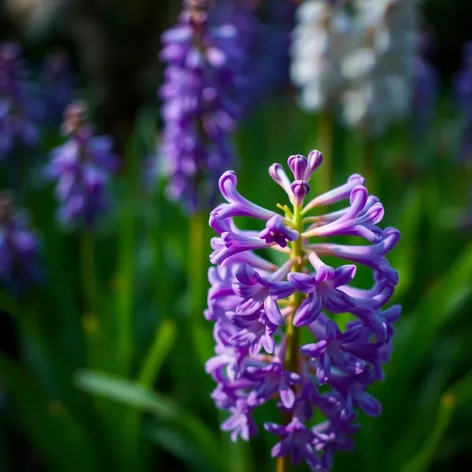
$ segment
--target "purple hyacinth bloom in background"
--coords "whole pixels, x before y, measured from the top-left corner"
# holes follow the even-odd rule
[[[66,107],[73,101],[74,89],[74,85],[70,62],[68,56],[64,53],[58,51],[48,55],[44,61],[42,67],[42,84],[43,98],[46,106],[45,110],[47,118],[54,123],[59,123],[62,119]]]
[[[294,4],[285,0],[271,0],[267,2],[259,2],[252,0],[226,0],[218,3],[210,19],[214,22],[231,23],[235,28],[240,39],[239,45],[243,51],[245,60],[242,67],[242,72],[239,77],[240,82],[238,102],[245,116],[249,115],[259,103],[276,90],[287,86],[289,82],[289,53],[290,37],[294,21]]]
[[[423,37],[419,50],[415,58],[413,76],[414,83],[413,92],[413,101],[412,108],[414,120],[414,126],[420,134],[425,131],[431,123],[434,113],[438,93],[439,83],[438,74],[431,64],[428,59],[429,54],[434,46],[433,40],[426,33]]]
[[[112,151],[112,140],[107,136],[93,136],[91,130],[86,121],[86,110],[84,105],[78,102],[70,105],[66,110],[63,130],[68,139],[65,143],[54,150],[52,154],[52,158],[46,169],[47,178],[57,181],[56,196],[60,203],[58,214],[59,220],[65,224],[83,224],[89,227],[93,227],[99,218],[108,208],[110,175],[118,169],[118,160]]]
[[[472,157],[472,42],[467,42],[463,48],[463,60],[464,64],[462,70],[459,71],[454,78],[454,85],[456,94],[456,98],[459,106],[462,111],[464,118],[464,125],[461,149],[459,158],[463,161],[469,161]]]
[[[163,171],[169,176],[168,195],[171,200],[181,202],[190,213],[210,205],[215,196],[218,176],[233,160],[233,151],[230,141],[230,135],[235,129],[240,110],[235,101],[237,85],[237,77],[242,59],[242,52],[239,46],[235,28],[229,24],[218,26],[210,25],[208,19],[209,1],[186,0],[177,26],[165,32],[162,37],[164,45],[160,56],[166,63],[165,82],[159,92],[163,101],[162,115],[165,123],[160,152],[163,163]]]
[[[268,418],[263,428],[279,437],[271,455],[281,461],[306,462],[313,472],[331,470],[335,452],[351,450],[354,444],[351,437],[358,428],[358,409],[372,416],[380,415],[381,405],[367,390],[372,383],[383,379],[382,365],[389,359],[394,322],[400,317],[401,306],[385,307],[398,283],[398,276],[385,257],[399,241],[399,231],[393,228],[381,229],[378,225],[384,216],[384,208],[378,198],[369,194],[360,175],[354,174],[342,185],[305,202],[310,189],[310,178],[323,161],[321,153],[313,150],[307,158],[300,155],[289,156],[288,165],[293,175],[291,180],[281,165],[273,164],[269,170],[270,176],[287,194],[290,205],[277,204],[277,211],[261,207],[242,196],[237,189],[237,177],[233,171],[224,172],[219,181],[220,192],[226,201],[211,211],[209,223],[218,236],[211,240],[213,251],[210,257],[208,308],[205,312],[206,319],[214,323],[215,356],[207,362],[206,369],[218,385],[212,395],[217,407],[228,411],[230,415],[222,427],[235,441],[238,437],[247,440],[258,432],[252,413],[264,403],[275,401],[281,411],[282,425],[278,418]],[[356,286],[356,272],[359,264],[372,271],[372,284],[370,288]],[[256,220],[252,230],[239,229],[234,217]],[[352,319],[342,330],[336,321],[341,314],[349,314]],[[323,213],[323,208],[336,204],[336,209]],[[301,339],[307,339],[308,334],[312,341],[302,345]],[[325,419],[319,423],[317,409]],[[359,244],[353,244],[352,236],[359,238]],[[325,241],[336,236],[336,243]]]
[[[17,147],[25,147],[29,149],[36,147],[39,137],[37,123],[42,114],[42,108],[32,91],[32,85],[25,80],[26,72],[24,62],[21,56],[21,49],[19,45],[14,43],[0,43],[0,161],[10,158]]]
[[[3,193],[0,197],[0,283],[17,294],[21,292],[27,286],[38,281],[40,277],[39,262],[39,256],[40,242],[38,237],[29,226],[27,215],[21,211],[16,211],[13,207],[12,201],[9,195]]]

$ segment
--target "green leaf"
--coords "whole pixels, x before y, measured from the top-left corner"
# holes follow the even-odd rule
[[[431,289],[426,293],[413,313],[401,324],[396,341],[398,349],[389,366],[388,371],[400,376],[404,382],[409,382],[417,368],[423,363],[442,326],[448,318],[472,292],[472,250],[472,243],[470,243]]]
[[[456,407],[459,408],[468,405],[472,402],[472,370],[470,372],[460,379],[453,384],[449,390],[454,396],[456,401]]]
[[[176,335],[176,326],[174,322],[168,319],[165,319],[157,330],[153,341],[147,354],[140,372],[138,376],[138,383],[144,387],[152,387],[158,376],[163,363],[170,351],[174,343]]]
[[[180,406],[169,398],[124,379],[106,374],[92,371],[80,371],[76,377],[76,382],[79,387],[91,393],[132,406],[140,410],[149,412],[162,422],[168,423],[185,433],[192,442],[202,453],[207,461],[217,467],[219,463],[219,454],[218,439],[208,427],[190,412]]]
[[[98,462],[93,445],[79,424],[69,411],[66,405],[46,397],[40,386],[14,363],[0,354],[0,374],[3,385],[13,405],[14,411],[37,451],[47,464],[47,470],[61,472],[66,470],[71,472],[96,471],[102,470]]]
[[[420,449],[408,462],[401,470],[401,472],[422,472],[426,471],[433,458],[439,443],[447,428],[451,420],[455,405],[455,396],[451,393],[447,393],[442,396],[439,408],[437,414],[434,426],[422,447]]]
[[[421,189],[415,186],[411,188],[403,200],[401,208],[398,215],[398,228],[401,233],[401,239],[398,249],[394,250],[389,258],[393,267],[399,272],[399,283],[395,291],[395,299],[401,299],[403,295],[410,285],[416,272],[415,268],[417,245],[418,241],[416,235],[419,234],[420,216],[422,209],[422,196]]]
[[[195,470],[205,472],[213,472],[222,471],[222,469],[217,469],[214,464],[208,462],[200,453],[198,449],[181,435],[166,427],[161,426],[155,428],[148,434],[151,440],[181,460],[187,466],[188,470]]]

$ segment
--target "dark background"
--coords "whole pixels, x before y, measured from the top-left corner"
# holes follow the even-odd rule
[[[143,103],[151,103],[156,100],[156,86],[160,81],[161,67],[157,58],[160,45],[160,33],[174,22],[180,6],[179,0],[0,0],[0,41],[19,40],[24,47],[26,57],[35,65],[50,49],[59,48],[67,50],[74,62],[76,70],[93,104],[100,128],[113,135],[121,148],[130,130],[137,111]],[[461,52],[463,43],[472,39],[472,2],[465,0],[424,0],[423,5],[423,28],[432,39],[429,49],[430,59],[441,75],[443,87],[447,87],[450,78],[461,65]]]

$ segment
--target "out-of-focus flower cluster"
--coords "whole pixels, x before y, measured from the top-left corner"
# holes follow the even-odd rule
[[[42,107],[32,92],[32,86],[26,79],[27,72],[21,56],[21,48],[15,43],[2,43],[0,47],[0,161],[10,159],[14,151],[19,148],[33,149],[39,140],[39,133],[37,127],[37,122],[42,114]]]
[[[472,42],[467,42],[463,48],[463,68],[456,74],[454,82],[457,103],[461,110],[464,120],[462,143],[459,156],[462,161],[470,162],[472,157]]]
[[[82,224],[90,228],[96,224],[97,220],[108,208],[109,177],[118,167],[118,159],[112,152],[112,140],[106,136],[93,136],[92,131],[86,122],[86,110],[83,104],[77,102],[69,106],[66,111],[63,130],[68,139],[65,143],[53,151],[51,160],[46,170],[48,178],[57,181],[56,195],[60,203],[58,214],[59,220],[65,224]]]
[[[346,123],[368,134],[380,134],[392,122],[404,117],[410,109],[412,101],[415,61],[420,38],[417,32],[418,0],[358,0],[346,1],[308,0],[299,6],[292,50],[292,80],[301,90],[301,103],[306,110],[317,110],[326,106],[339,109]]]
[[[218,183],[225,202],[211,212],[210,225],[219,236],[211,241],[213,252],[209,259],[214,265],[209,272],[210,287],[205,317],[213,322],[216,356],[207,362],[206,368],[218,385],[212,396],[218,408],[227,410],[230,414],[221,429],[231,432],[233,441],[240,437],[246,441],[258,431],[252,412],[264,403],[275,400],[286,424],[265,423],[264,428],[282,438],[272,450],[273,457],[291,456],[295,464],[303,460],[314,470],[330,470],[336,450],[349,450],[354,446],[350,436],[357,430],[357,407],[373,417],[380,413],[381,405],[366,390],[369,385],[383,378],[382,365],[389,359],[394,323],[401,314],[401,306],[385,307],[398,282],[398,276],[385,257],[398,241],[400,232],[393,228],[381,229],[376,225],[383,219],[384,209],[378,198],[369,194],[360,175],[352,175],[346,183],[305,203],[311,177],[322,161],[321,153],[314,151],[306,158],[297,154],[287,160],[294,177],[292,181],[278,163],[270,167],[269,174],[286,192],[292,207],[277,205],[281,213],[261,207],[244,198],[237,190],[237,180],[234,171],[225,172]],[[372,284],[370,288],[355,287],[357,264],[372,270]],[[356,236],[365,243],[351,245],[316,241],[331,236]],[[264,223],[258,230],[241,230],[234,219],[241,217],[253,218]],[[287,261],[279,266],[266,257],[272,251],[284,254]],[[339,314],[349,314],[351,320],[343,330],[337,321]],[[338,209],[321,214],[321,208],[335,204]],[[313,342],[303,341],[309,333]],[[340,203],[347,200],[347,206],[339,208]]]
[[[18,294],[28,285],[37,281],[40,276],[39,261],[39,252],[40,244],[39,239],[29,226],[27,216],[25,212],[17,211],[13,208],[13,204],[10,196],[3,193],[0,197],[0,282],[11,290],[13,293]]]
[[[233,152],[229,137],[234,130],[241,110],[236,103],[238,76],[243,60],[243,54],[234,25],[227,24],[216,26],[211,25],[208,18],[209,2],[185,0],[179,24],[162,35],[164,46],[160,56],[167,64],[165,72],[165,82],[160,91],[163,102],[162,114],[165,122],[162,140],[161,154],[165,171],[169,177],[168,194],[172,200],[180,201],[190,213],[208,205],[215,195],[216,181],[221,172],[233,161]]]
[[[289,55],[290,37],[293,26],[294,12],[294,7],[292,3],[285,0],[272,0],[265,2],[250,0],[225,0],[217,3],[210,17],[210,21],[214,24],[232,24],[236,29],[244,60],[241,72],[238,77],[238,95],[237,102],[242,109],[243,115],[247,115],[272,92],[287,85],[289,81]]]

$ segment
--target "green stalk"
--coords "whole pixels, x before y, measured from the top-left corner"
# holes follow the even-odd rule
[[[208,242],[206,236],[207,215],[202,212],[191,215],[189,222],[189,253],[188,257],[189,307],[190,321],[192,328],[192,333],[200,360],[205,361],[212,355],[211,346],[212,345],[209,332],[203,324],[203,314],[205,303],[206,279],[206,271],[208,264]]]
[[[285,360],[285,370],[293,372],[298,372],[299,368],[300,329],[293,327],[293,316],[300,306],[304,297],[303,293],[296,291],[291,298],[292,314],[287,321],[286,337],[287,341],[287,346]],[[292,243],[291,248],[291,257],[295,262],[292,271],[300,273],[303,272],[304,261],[303,259],[304,253],[302,236]],[[294,206],[293,228],[301,235],[303,231],[303,220],[300,207]],[[276,464],[276,472],[290,472],[291,468],[291,463],[288,456],[278,457]],[[287,425],[291,420],[290,414],[283,414],[282,421]]]
[[[323,165],[318,168],[314,176],[316,185],[316,193],[319,194],[326,192],[332,188],[334,167],[334,155],[333,151],[334,145],[334,124],[332,116],[328,110],[324,110],[319,117],[319,149],[323,155]]]
[[[135,265],[134,261],[135,239],[135,224],[133,210],[129,204],[123,211],[119,237],[119,285],[117,318],[115,322],[117,333],[115,350],[116,360],[116,368],[118,372],[124,375],[128,375],[131,366],[133,346],[133,314],[135,283]]]
[[[374,150],[375,150],[373,137],[366,136],[364,139],[364,149],[362,157],[362,174],[366,181],[366,186],[369,190],[370,194],[376,195],[375,175],[374,162]]]
[[[99,350],[97,343],[98,324],[96,298],[95,250],[94,237],[92,228],[85,228],[80,235],[80,251],[81,273],[81,281],[83,293],[84,305],[82,316],[82,324],[88,346],[89,362],[91,365],[95,365]]]

